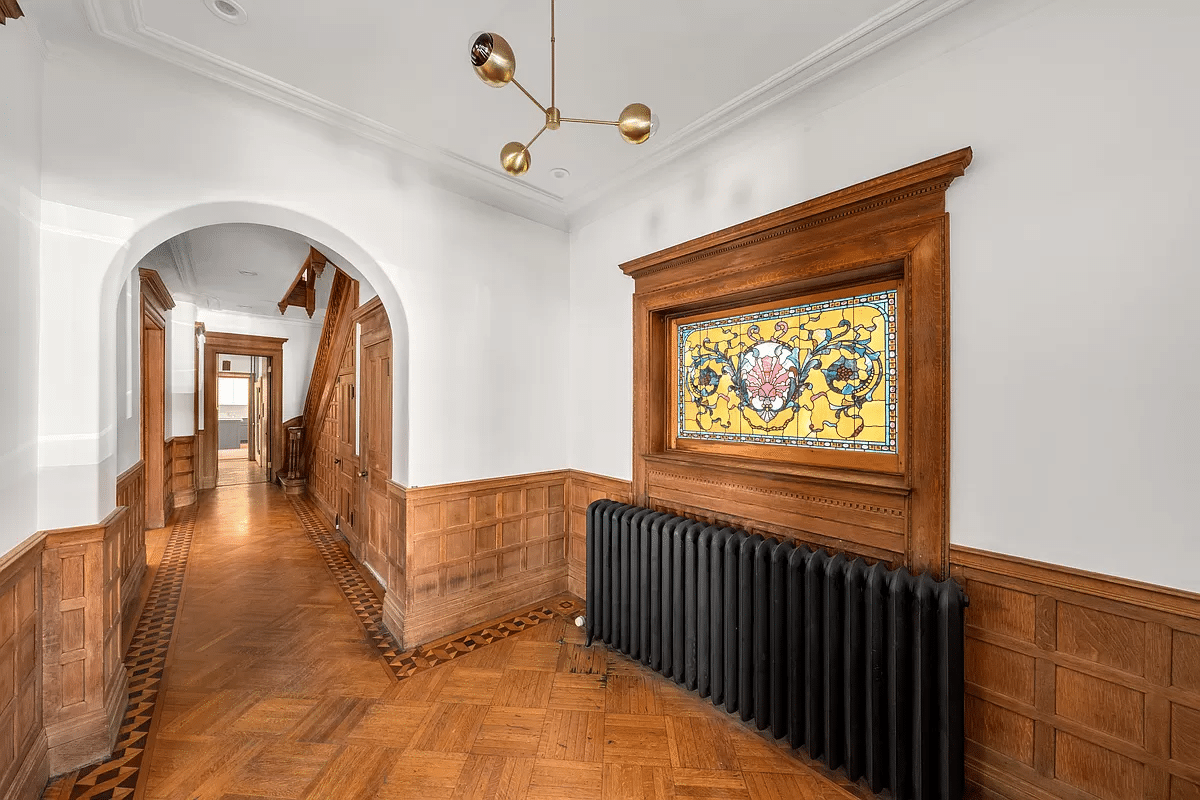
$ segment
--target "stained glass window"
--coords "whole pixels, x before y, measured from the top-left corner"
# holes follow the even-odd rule
[[[897,453],[897,292],[888,290],[678,325],[677,329],[677,439],[762,444],[891,454]]]

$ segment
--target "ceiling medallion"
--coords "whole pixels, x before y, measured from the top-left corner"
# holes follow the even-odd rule
[[[633,103],[626,106],[616,121],[563,117],[556,104],[555,87],[555,0],[551,0],[551,102],[548,108],[541,103],[515,79],[516,62],[513,50],[504,38],[495,33],[481,32],[472,37],[470,51],[471,63],[480,79],[489,86],[500,88],[512,83],[534,103],[545,116],[545,124],[528,143],[510,142],[501,149],[501,165],[509,173],[517,177],[527,172],[531,164],[530,146],[547,130],[557,131],[562,123],[609,125],[617,127],[621,137],[631,144],[642,144],[654,134],[658,127],[658,117],[643,103]]]

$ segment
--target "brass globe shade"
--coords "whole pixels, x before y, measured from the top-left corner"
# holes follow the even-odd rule
[[[501,163],[505,171],[514,176],[520,176],[527,172],[531,165],[531,155],[527,147],[519,142],[510,142],[503,147],[501,153]]]
[[[482,81],[490,86],[500,88],[512,81],[515,75],[515,55],[511,47],[503,37],[493,33],[484,32],[477,35],[472,42],[470,50],[471,61],[475,71]]]
[[[624,140],[632,144],[642,144],[652,136],[656,128],[654,116],[649,107],[641,103],[633,103],[623,109],[618,119],[618,127],[620,134]]]

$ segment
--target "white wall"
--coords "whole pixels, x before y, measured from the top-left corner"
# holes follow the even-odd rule
[[[351,262],[379,294],[392,319],[396,384],[393,478],[408,485],[424,485],[559,468],[567,461],[566,333],[568,240],[567,235],[429,185],[422,169],[401,157],[235,91],[136,54],[99,43],[94,51],[66,53],[47,64],[44,193],[53,209],[89,224],[63,227],[78,234],[42,260],[46,279],[78,286],[77,324],[96,329],[95,343],[73,354],[62,340],[51,349],[81,371],[72,394],[45,405],[47,430],[65,430],[93,444],[94,455],[75,453],[70,463],[82,467],[55,474],[49,493],[72,498],[83,490],[86,502],[42,509],[55,526],[94,522],[115,475],[114,410],[93,399],[114,396],[115,310],[120,282],[112,277],[160,242],[140,242],[141,231],[168,227],[194,207],[256,206],[267,210],[254,219],[207,219],[201,224],[240,221],[287,225],[289,219],[302,218],[341,237],[344,247],[311,230],[291,229],[329,245],[336,262]],[[301,393],[291,392],[284,415],[299,413]],[[366,257],[369,264],[343,256],[348,249]],[[289,383],[301,374],[284,368]]]
[[[0,28],[0,141],[0,287],[0,363],[5,364],[4,379],[0,381],[0,469],[0,555],[37,531],[38,369],[39,283],[37,273],[39,238],[38,232],[41,160],[40,122],[42,113],[44,53],[35,27],[27,20],[15,20]]]
[[[116,405],[117,427],[117,460],[115,468],[118,475],[129,469],[141,459],[141,341],[140,280],[134,272],[126,281],[119,296],[116,323]]]
[[[644,197],[573,230],[571,241],[571,345],[590,357],[572,361],[572,385],[595,385],[600,374],[605,391],[575,396],[571,466],[626,477],[630,474],[630,282],[620,274],[617,263],[963,146],[974,146],[975,162],[947,195],[952,221],[952,538],[953,542],[1196,591],[1195,461],[1200,435],[1189,408],[1200,393],[1196,299],[1200,289],[1193,234],[1200,211],[1200,104],[1195,103],[1200,54],[1193,37],[1200,28],[1200,5],[1188,0],[1059,0],[1013,20],[997,17],[1017,5],[974,3],[877,60],[868,62],[647,182]]]

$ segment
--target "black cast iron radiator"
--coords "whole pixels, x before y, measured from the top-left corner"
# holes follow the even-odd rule
[[[874,793],[889,789],[896,800],[959,800],[963,794],[964,736],[963,610],[968,603],[960,585],[843,557],[639,507],[603,500],[590,504],[587,519],[587,637],[601,640],[758,727],[858,781],[865,778]]]

